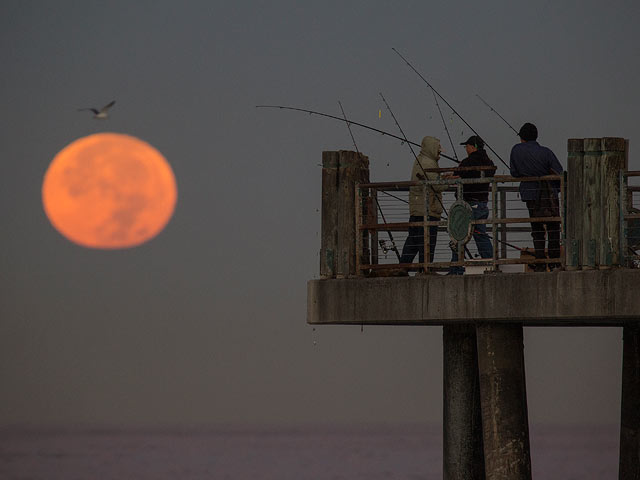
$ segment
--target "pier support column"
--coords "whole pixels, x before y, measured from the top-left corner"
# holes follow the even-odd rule
[[[443,434],[443,480],[485,480],[484,459],[482,440],[482,420],[480,406],[480,393],[475,325],[467,325],[443,326],[443,391],[444,395]]]
[[[531,465],[524,361],[523,328],[518,324],[483,324],[477,326],[477,337],[478,359],[480,382],[486,478],[490,480],[531,480]]]
[[[623,329],[623,362],[622,385],[621,424],[620,445],[619,480],[635,480],[640,478],[640,328],[636,325],[625,325]]]

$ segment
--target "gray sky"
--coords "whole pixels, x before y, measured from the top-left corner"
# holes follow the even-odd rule
[[[505,160],[516,136],[474,96],[479,93],[516,127],[528,120],[538,125],[541,143],[552,148],[566,167],[566,138],[616,136],[631,139],[631,169],[640,169],[633,153],[639,138],[637,114],[639,3],[630,1],[495,2],[304,2],[186,2],[4,1],[0,7],[1,195],[0,284],[0,424],[71,425],[155,425],[240,423],[284,424],[440,422],[442,405],[441,329],[424,327],[330,327],[314,329],[306,324],[306,282],[319,274],[321,151],[353,148],[343,123],[296,113],[255,108],[259,103],[292,105],[339,115],[338,99],[351,119],[393,132],[395,127],[378,95],[384,93],[409,138],[418,141],[426,134],[446,138],[429,89],[390,49],[400,50]],[[44,173],[55,154],[72,140],[99,131],[125,132],[149,142],[165,155],[178,178],[179,198],[174,217],[163,233],[146,245],[123,251],[86,250],[71,243],[54,231],[42,209],[40,189]],[[615,423],[619,421],[621,329],[529,329],[525,331],[530,419],[532,423]],[[353,130],[360,149],[370,157],[373,181],[407,179],[413,159],[406,146],[364,130]],[[116,98],[109,120],[100,123],[76,108],[103,105]],[[447,113],[457,144],[472,133],[457,119]]]

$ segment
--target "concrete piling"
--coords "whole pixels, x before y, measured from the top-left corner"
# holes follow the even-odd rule
[[[480,393],[475,325],[470,324],[443,326],[443,479],[448,480],[485,480],[483,445],[482,440],[482,421],[480,405]]]
[[[636,324],[628,324],[623,327],[623,360],[620,445],[619,480],[636,480],[640,478],[640,327]]]
[[[484,451],[487,480],[531,480],[531,465],[526,392],[522,324],[487,324],[477,325],[478,362],[480,382]]]

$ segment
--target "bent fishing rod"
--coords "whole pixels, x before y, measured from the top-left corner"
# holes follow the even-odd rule
[[[494,112],[497,116],[505,122],[507,126],[513,130],[518,136],[519,132],[515,130],[507,120],[489,104],[479,95],[477,93],[476,95],[486,106],[490,108],[490,110]]]
[[[340,101],[338,101],[344,120],[349,132],[358,157],[362,156],[358,148],[348,120],[345,113],[342,105]],[[388,236],[391,243],[391,247],[390,249],[394,251],[399,262],[401,257],[397,248],[392,234],[390,230],[386,230]],[[374,197],[378,210],[385,225],[387,224],[387,222],[381,207],[378,201],[377,197]],[[386,255],[384,240],[381,240],[382,241],[379,242],[383,250]]]
[[[302,112],[334,119],[344,122],[346,119],[320,112],[295,107],[275,105],[257,105],[256,108],[275,108]],[[417,143],[382,130],[360,123],[351,120],[347,120],[348,124],[354,125],[380,133],[380,134],[388,136],[409,144],[420,147],[421,145]],[[442,157],[457,163],[460,163],[456,159],[441,153]]]
[[[438,97],[444,101],[447,106],[451,109],[454,114],[458,116],[463,122],[475,135],[480,136],[477,132],[451,105],[433,86],[407,59],[394,48],[391,49],[415,72],[432,90]],[[485,141],[485,146],[490,149],[503,164],[508,168],[510,167],[506,163],[494,149]]]

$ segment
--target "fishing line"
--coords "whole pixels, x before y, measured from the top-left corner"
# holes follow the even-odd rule
[[[451,105],[426,79],[407,59],[394,48],[391,49],[404,60],[407,65],[431,88],[434,93],[443,100],[448,107],[464,122],[467,127],[473,131],[475,135],[480,136],[476,131]],[[510,167],[506,163],[494,149],[485,141],[485,146],[490,149],[503,164],[508,168]]]

